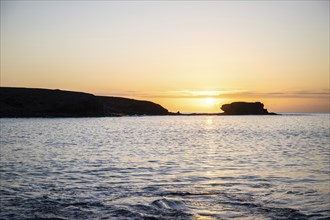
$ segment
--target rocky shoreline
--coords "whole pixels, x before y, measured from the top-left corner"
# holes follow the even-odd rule
[[[46,89],[20,88],[0,87],[0,117],[102,117],[115,116],[138,115],[168,115],[169,111],[158,104],[148,101],[144,101],[118,97],[113,97],[97,96],[87,93],[67,91]]]
[[[273,115],[276,113],[270,113],[264,108],[262,103],[258,102],[254,103],[240,102],[236,102],[229,104],[224,104],[221,108],[225,113],[194,113],[186,114],[169,112],[166,108],[156,103],[149,101],[140,100],[118,97],[98,96],[88,93],[48,89],[28,88],[0,87],[0,118],[8,117],[9,118],[32,117],[104,117],[127,116],[159,115],[186,116],[211,115]]]

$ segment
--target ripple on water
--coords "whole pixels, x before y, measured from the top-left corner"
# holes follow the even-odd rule
[[[157,117],[69,119],[0,119],[1,124],[0,203],[0,219],[313,219],[330,219],[329,198],[329,115],[293,116],[259,117],[252,116],[246,117]]]

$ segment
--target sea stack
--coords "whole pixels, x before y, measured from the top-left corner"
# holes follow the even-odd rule
[[[275,113],[270,113],[266,110],[268,109],[264,109],[264,104],[260,102],[234,102],[230,104],[225,104],[221,106],[221,110],[223,110],[225,115],[264,115],[273,114]]]

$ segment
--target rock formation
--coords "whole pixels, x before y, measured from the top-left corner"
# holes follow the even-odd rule
[[[98,96],[98,100],[102,103],[103,103],[103,110],[106,115],[110,113],[110,114],[129,115],[167,115],[169,114],[168,110],[164,108],[160,105],[149,101],[144,101],[125,98],[119,97],[114,97]]]
[[[77,92],[56,90],[44,89],[18,88],[0,87],[0,117],[91,117],[110,116],[133,115],[164,115],[169,114],[168,110],[157,104],[147,101],[143,101],[125,98],[96,96],[92,94]]]
[[[234,102],[230,104],[225,104],[221,106],[221,110],[223,110],[225,115],[262,115],[273,114],[275,113],[270,113],[266,110],[268,109],[264,109],[264,105],[260,102]]]

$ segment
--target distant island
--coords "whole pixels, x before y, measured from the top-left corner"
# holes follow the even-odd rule
[[[222,105],[221,110],[222,110],[225,112],[222,114],[227,115],[267,115],[272,114],[270,115],[275,115],[275,113],[269,113],[267,109],[264,109],[264,105],[260,102],[234,102],[230,104],[226,104]]]
[[[97,96],[87,93],[69,91],[33,88],[0,87],[0,117],[100,117],[121,116],[144,115],[185,115],[189,116],[198,115],[260,115],[275,114],[267,111],[260,102],[253,103],[241,102],[236,102],[229,104],[224,104],[221,108],[225,113],[214,113],[216,114],[201,113],[183,114],[170,112],[159,104],[148,101],[118,97],[104,96]]]

